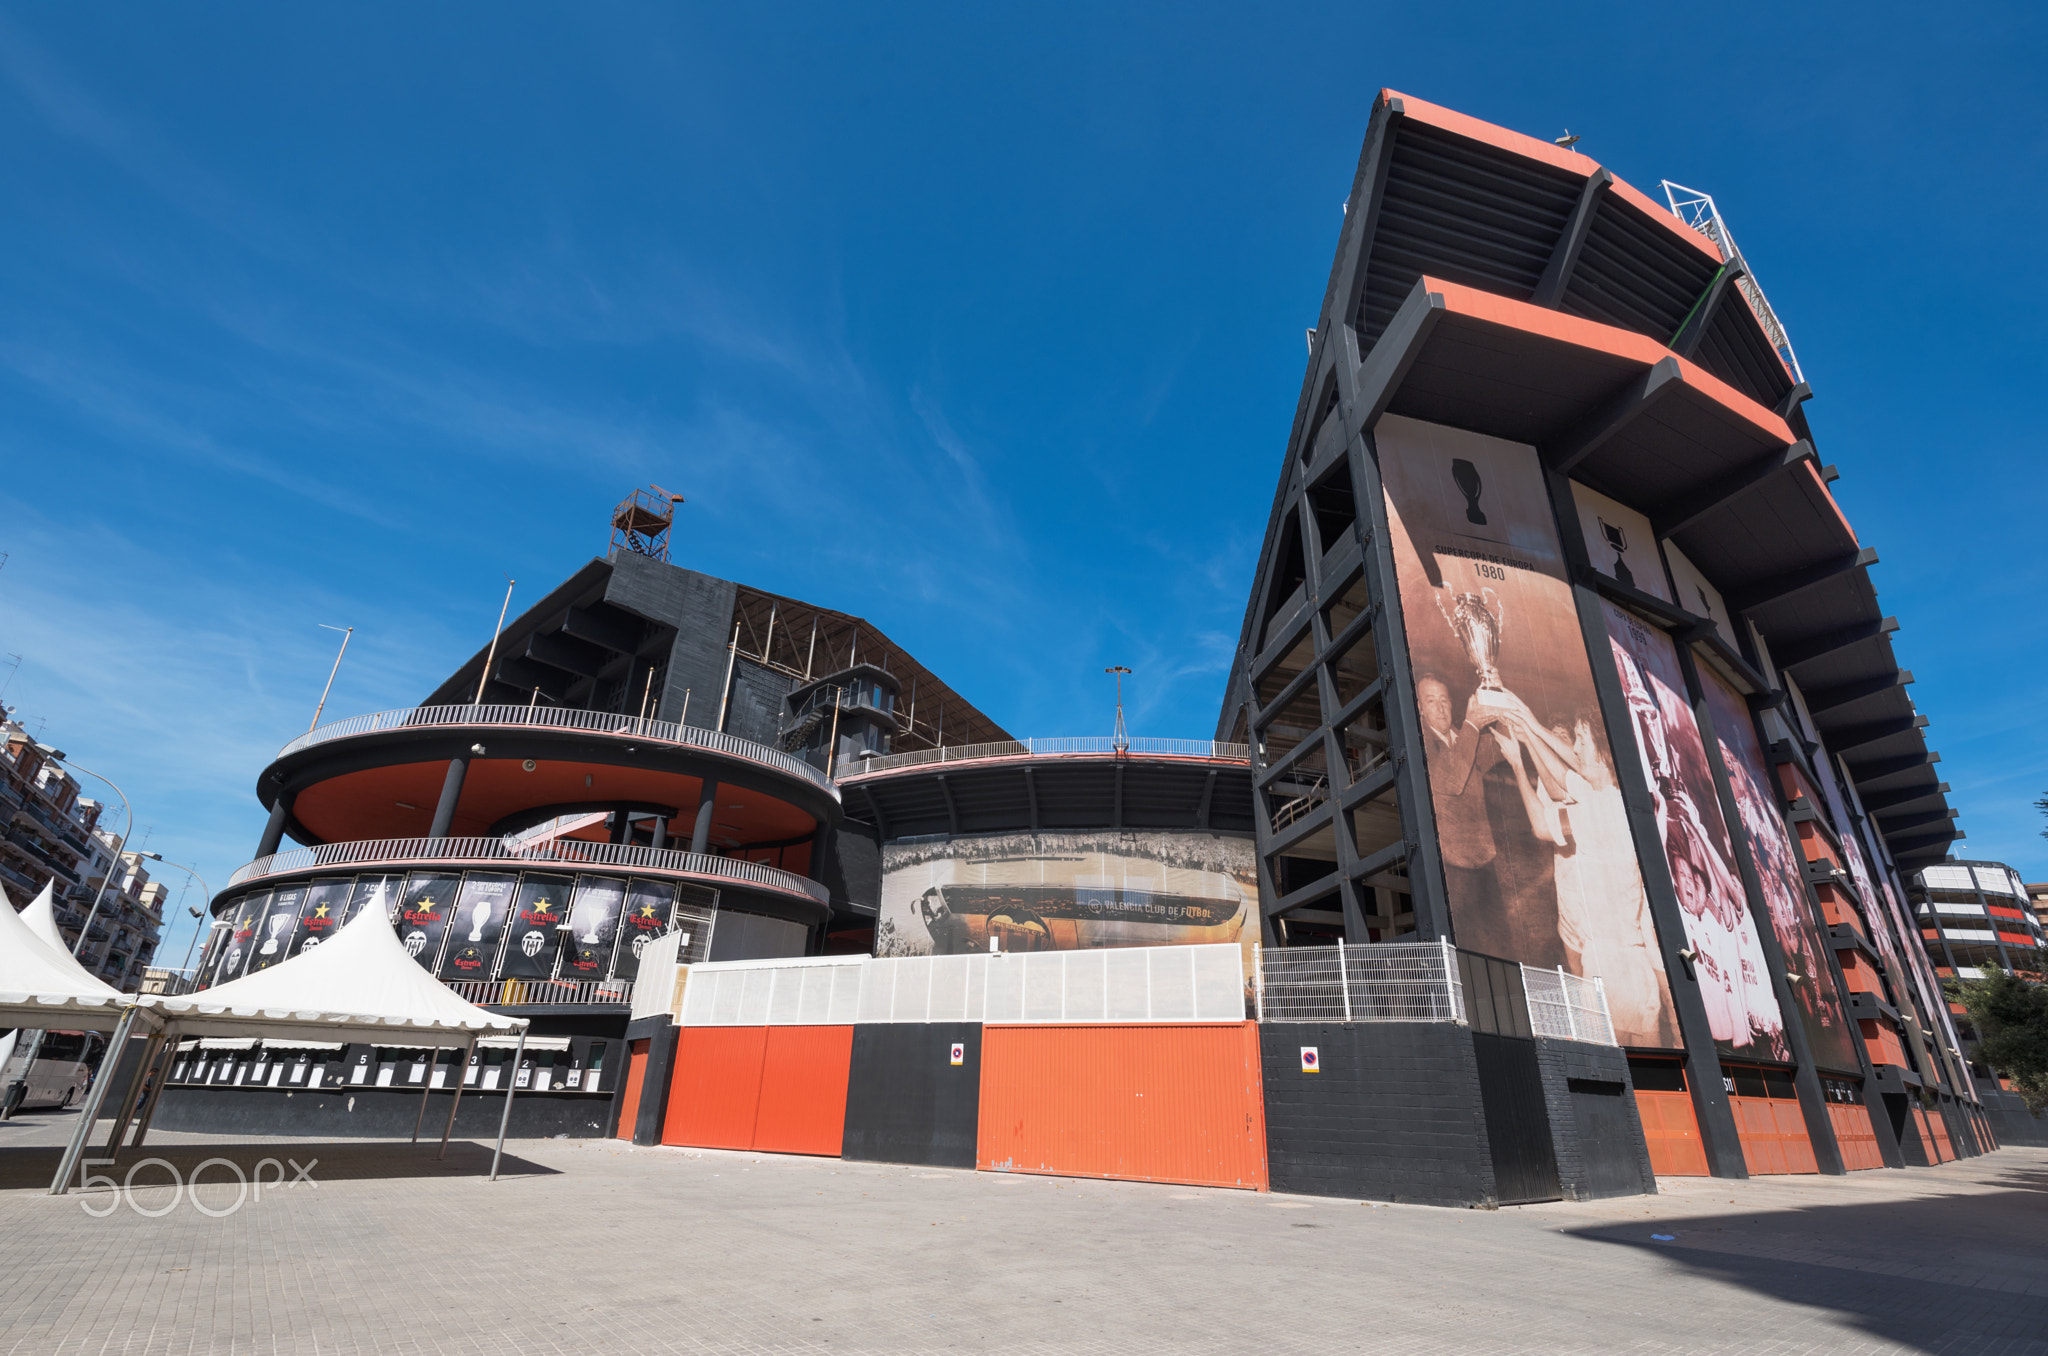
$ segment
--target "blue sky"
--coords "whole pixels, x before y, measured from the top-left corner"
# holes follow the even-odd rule
[[[329,715],[410,705],[487,637],[508,573],[526,603],[605,546],[609,506],[649,480],[685,493],[678,562],[868,616],[1019,735],[1108,732],[1108,663],[1130,664],[1134,734],[1210,734],[1372,94],[1384,84],[1535,135],[1582,134],[1581,149],[1649,192],[1665,177],[1714,193],[1789,329],[1817,393],[1808,410],[1849,519],[1883,557],[1875,576],[1969,835],[1964,848],[2048,879],[2041,838],[2043,615],[2041,417],[2046,24],[2036,8],[1568,6],[994,7],[276,6],[0,10],[0,679],[33,728],[125,785],[149,844],[222,884],[259,836],[255,773],[312,716],[338,624],[358,627]]]

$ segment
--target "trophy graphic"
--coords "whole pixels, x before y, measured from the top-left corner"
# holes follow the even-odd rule
[[[416,929],[408,933],[404,941],[404,945],[409,955],[417,959],[421,954],[427,941],[426,934],[421,930]]]
[[[279,948],[281,931],[291,920],[291,915],[280,913],[271,916],[267,921],[268,938],[259,949],[259,954],[268,956],[276,954]]]
[[[1450,607],[1443,611],[1452,631],[1479,675],[1479,690],[1472,699],[1476,702],[1485,702],[1487,693],[1505,691],[1497,666],[1504,620],[1504,609],[1493,589],[1487,588],[1477,592],[1463,591],[1454,593]]]
[[[1603,519],[1596,519],[1606,541],[1615,553],[1612,575],[1621,583],[1630,587],[1634,586],[1633,575],[1622,558],[1628,547],[1626,534],[1622,528]]]
[[[491,917],[492,907],[489,901],[478,901],[472,908],[472,925],[467,940],[472,943],[482,942],[482,930]]]
[[[1451,470],[1453,480],[1466,502],[1466,520],[1476,525],[1487,525],[1488,519],[1478,504],[1484,483],[1472,461],[1460,458],[1453,460]]]

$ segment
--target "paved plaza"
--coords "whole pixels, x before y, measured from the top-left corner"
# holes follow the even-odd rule
[[[71,1117],[34,1113],[0,1127],[0,1352],[30,1354],[693,1352],[1927,1352],[2048,1353],[2048,1150],[2014,1149],[1942,1168],[1731,1183],[1681,1179],[1656,1197],[1468,1212],[1154,1185],[948,1171],[569,1140],[508,1143],[504,1178],[488,1183],[489,1146],[459,1144],[438,1164],[431,1145],[272,1141],[155,1133],[149,1149],[187,1174],[206,1157],[309,1162],[313,1184],[270,1189],[228,1214],[240,1188],[218,1163],[196,1195],[175,1200],[160,1166],[138,1172],[132,1207],[105,1191],[56,1199],[42,1195]]]

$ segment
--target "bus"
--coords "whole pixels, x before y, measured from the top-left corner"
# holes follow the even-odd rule
[[[42,1031],[40,1043],[34,1030],[20,1030],[0,1038],[0,1096],[20,1098],[8,1109],[69,1108],[83,1099],[107,1040],[103,1033],[55,1030]],[[24,1085],[20,1094],[12,1092],[17,1083]]]

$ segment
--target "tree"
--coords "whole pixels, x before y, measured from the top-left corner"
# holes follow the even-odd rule
[[[1964,1005],[1978,1038],[1978,1057],[2010,1082],[2036,1117],[2048,1106],[2048,985],[2031,982],[2011,972],[1987,966],[1982,979],[1947,982],[1944,986],[1951,997]]]

